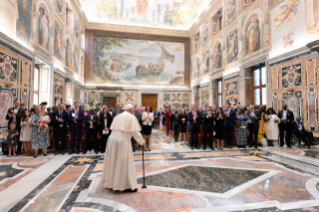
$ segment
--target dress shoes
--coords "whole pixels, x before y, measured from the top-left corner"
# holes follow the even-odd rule
[[[194,150],[193,146],[192,148],[191,146],[191,150]]]
[[[86,149],[85,152],[84,150],[82,154],[86,154],[87,153]]]
[[[76,154],[80,154],[80,152],[78,151],[76,151]]]
[[[64,155],[66,153],[63,151],[61,151],[61,154]]]
[[[69,154],[70,155],[74,153],[75,152],[70,151]]]
[[[59,153],[57,150],[54,154],[54,155],[58,155]]]
[[[292,148],[290,145],[286,147],[291,148]]]
[[[137,187],[136,189],[131,190],[133,189],[126,189],[122,192],[137,192],[138,191]]]

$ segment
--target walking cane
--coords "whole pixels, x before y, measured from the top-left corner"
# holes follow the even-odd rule
[[[144,156],[144,145],[142,145],[142,156],[143,170],[143,184],[142,188],[144,189],[148,187],[145,185],[145,171]]]

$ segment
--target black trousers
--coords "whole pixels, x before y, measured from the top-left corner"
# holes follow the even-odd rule
[[[154,128],[157,129],[158,129],[159,124],[158,123],[158,119],[154,119]]]
[[[59,127],[58,130],[54,131],[55,145],[55,151],[65,151],[66,147],[65,148],[66,140],[66,131],[63,127]],[[61,146],[59,145],[59,141],[61,141]]]
[[[233,144],[233,138],[234,128],[235,127],[226,125],[225,128],[225,141],[226,145],[232,146]]]
[[[88,146],[90,142],[90,138],[93,137],[94,149],[96,151],[98,151],[98,147],[97,132],[95,129],[89,129],[89,130],[85,135],[85,142],[84,151],[87,151],[89,146]]]
[[[310,146],[311,144],[314,140],[313,133],[305,130],[301,130],[303,131],[296,131],[294,132],[297,137],[300,137],[305,144]],[[307,143],[307,139],[308,137],[308,141]]]
[[[191,128],[190,131],[190,145],[191,149],[192,147],[196,147],[197,149],[198,143],[198,129],[195,125],[192,130]],[[194,138],[195,135],[195,140]]]
[[[20,138],[21,128],[17,128],[18,132],[19,132],[19,136],[17,136],[17,144],[18,146],[16,151],[19,152],[21,152],[22,146],[22,142],[20,142]]]
[[[284,133],[286,130],[286,145],[289,146],[290,146],[290,142],[292,133],[292,127],[291,123],[287,122],[288,123],[281,123],[279,124],[280,138],[280,146],[283,146],[284,144]]]
[[[256,125],[252,124],[248,124],[248,128],[249,132],[248,142],[249,146],[253,146],[257,147],[259,145],[257,144],[258,138],[258,131],[259,129],[254,126]]]
[[[175,141],[178,141],[179,129],[178,131],[178,127],[177,123],[174,127],[174,135]]]
[[[80,151],[81,141],[81,129],[79,129],[75,127],[71,130],[71,143],[70,152],[75,152],[75,149],[78,153]],[[75,146],[75,135],[77,136],[77,140],[76,147]]]
[[[209,143],[209,147],[212,148],[213,134],[213,129],[204,129],[203,127],[203,142],[204,148],[205,150],[207,146],[207,142]],[[209,135],[209,139],[208,137]]]
[[[107,134],[103,135],[102,133],[101,140],[101,152],[104,153],[106,149],[107,144],[107,140],[109,139],[110,134]]]

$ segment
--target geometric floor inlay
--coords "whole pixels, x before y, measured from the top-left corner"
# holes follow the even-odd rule
[[[0,181],[1,181],[7,178],[11,178],[18,174],[22,172],[24,170],[18,169],[16,169],[12,167],[12,164],[8,164],[10,165],[0,165]]]
[[[147,176],[146,179],[146,185],[154,186],[171,188],[192,190],[197,191],[219,193],[224,193],[232,189],[250,181],[267,173],[267,171],[248,170],[242,169],[237,169],[221,168],[213,167],[197,166],[187,166],[168,171],[165,172]],[[143,177],[137,180],[139,184],[143,184]]]

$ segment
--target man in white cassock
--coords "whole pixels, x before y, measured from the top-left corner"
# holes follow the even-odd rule
[[[112,133],[108,140],[105,156],[104,165],[102,176],[100,182],[103,185],[107,188],[113,189],[114,191],[137,192],[137,182],[134,161],[132,149],[131,138],[133,137],[139,144],[143,145],[144,141],[142,136],[140,132],[141,130],[140,125],[137,119],[134,115],[134,106],[131,104],[127,104],[124,109],[126,111],[122,113],[115,117],[110,128],[112,131]]]

